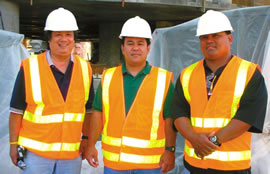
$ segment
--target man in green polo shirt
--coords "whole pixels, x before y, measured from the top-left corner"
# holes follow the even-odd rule
[[[97,90],[93,106],[93,112],[90,125],[90,134],[88,142],[88,148],[86,152],[86,158],[91,166],[96,167],[99,165],[95,144],[102,132],[102,148],[104,164],[104,174],[115,173],[119,173],[124,174],[129,172],[146,173],[160,173],[167,172],[174,168],[176,135],[172,127],[171,100],[174,89],[172,81],[172,73],[160,68],[149,65],[146,59],[150,49],[151,33],[151,29],[148,23],[137,15],[136,17],[128,19],[123,26],[119,37],[121,40],[121,49],[125,59],[124,63],[120,66],[108,69],[104,73],[100,84]]]

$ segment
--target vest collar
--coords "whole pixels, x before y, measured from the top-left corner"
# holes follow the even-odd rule
[[[146,65],[145,66],[137,75],[142,74],[147,75],[145,74],[149,74],[151,70],[151,65],[149,65],[148,61],[146,61]],[[131,74],[127,71],[125,62],[123,62],[122,65],[122,73],[123,75],[127,74]]]

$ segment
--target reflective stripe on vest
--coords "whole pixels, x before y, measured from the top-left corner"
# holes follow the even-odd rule
[[[114,68],[108,69],[105,75],[104,79],[104,83],[102,89],[103,87],[102,92],[102,100],[105,107],[104,106],[105,120],[109,120],[109,86],[113,75],[116,69],[116,67]],[[104,135],[108,135],[107,134],[108,121],[106,121],[104,125],[103,132]]]
[[[187,68],[185,71],[184,75],[183,73],[182,84],[184,95],[187,101],[189,102],[191,101],[189,91],[188,92],[189,87],[189,83],[190,77],[192,72],[199,62],[197,62],[193,64],[188,67]]]
[[[237,161],[250,160],[251,158],[251,154],[250,150],[245,150],[247,151],[231,151],[233,152],[227,151],[216,151],[209,155],[204,157],[204,159],[212,159],[222,161]],[[201,159],[197,157],[193,148],[189,148],[186,144],[185,147],[185,151],[188,155],[189,156],[194,158]]]
[[[80,146],[80,142],[76,143],[45,143],[38,141],[27,138],[20,136],[18,140],[18,144],[19,144],[25,147],[30,147],[28,148],[34,149],[40,151],[75,151],[79,150]]]
[[[106,159],[110,161],[114,161],[116,162],[120,160],[120,161],[132,163],[152,164],[159,163],[161,155],[138,155],[123,153],[119,154],[110,152],[103,150],[102,149],[103,155]]]
[[[32,95],[34,100],[37,105],[37,106],[34,113],[36,115],[42,115],[43,110],[44,108],[44,104],[42,100],[41,87],[40,83],[39,68],[38,62],[37,55],[33,55],[35,56],[31,56],[29,60],[30,68],[31,83],[32,89]]]
[[[24,115],[24,119],[34,123],[44,124],[47,123],[59,123],[64,121],[68,122],[69,121],[78,122],[82,122],[84,119],[85,114],[73,113],[55,114],[48,115],[44,115],[40,116],[41,115],[35,115],[30,112],[26,111],[25,111]]]
[[[243,60],[242,60],[238,69],[238,73],[237,74],[235,87],[233,100],[231,108],[231,117],[232,119],[237,110],[241,97],[243,94],[245,87],[246,79],[248,71],[248,69],[251,63],[247,61]],[[196,127],[209,128],[218,128],[226,126],[229,123],[230,119],[222,118],[203,118],[191,117],[191,120],[192,126]],[[190,102],[190,95],[188,89],[190,77],[192,73],[192,70],[197,66],[198,62],[196,62],[186,69],[186,70],[183,75],[182,86],[183,84],[183,89],[186,100]]]
[[[226,126],[230,121],[230,119],[222,118],[203,118],[195,117],[191,117],[191,122],[194,127],[208,128],[217,127],[215,128],[220,128]]]
[[[158,71],[158,76],[156,90],[154,105],[154,107],[152,117],[152,125],[150,137],[150,140],[156,140],[157,138],[157,134],[159,126],[159,115],[161,111],[163,98],[165,92],[166,76],[166,71],[163,69],[159,68]]]
[[[75,121],[82,122],[84,119],[84,114],[72,113],[58,114],[54,114],[46,116],[42,115],[42,113],[44,108],[44,104],[42,100],[41,83],[40,81],[38,60],[36,55],[30,57],[29,61],[30,67],[30,73],[32,90],[32,94],[34,101],[37,105],[34,114],[31,113],[27,111],[25,111],[24,115],[24,119],[36,123],[51,123],[67,121]],[[85,93],[85,103],[86,103],[88,99],[90,83],[89,80],[89,74],[87,62],[79,58],[80,62],[79,60],[82,70],[83,78]]]
[[[121,140],[121,138],[116,138],[108,136],[107,136],[103,134],[102,137],[102,142],[106,144],[120,147],[122,145],[120,144],[132,147],[143,148],[151,148],[164,147],[165,145],[165,139],[157,140],[145,140],[134,138],[123,136]]]
[[[248,73],[248,69],[251,63],[245,60],[242,60],[240,66],[238,70],[236,82],[235,87],[234,95],[232,104],[231,113],[231,117],[232,119],[237,111],[238,105],[240,101],[240,99],[243,94],[245,88],[247,73]]]
[[[81,58],[79,58],[82,70],[83,80],[84,84],[85,96],[85,103],[87,102],[89,94],[90,85],[89,78],[89,74],[87,62]]]

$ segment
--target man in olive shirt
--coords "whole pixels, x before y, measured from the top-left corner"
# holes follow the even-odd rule
[[[98,166],[97,152],[95,146],[95,144],[102,130],[102,145],[104,165],[104,173],[124,173],[133,172],[158,173],[167,172],[173,168],[175,157],[174,153],[175,149],[176,134],[172,127],[172,123],[170,103],[174,89],[172,81],[172,73],[157,67],[152,66],[145,60],[150,49],[151,31],[149,24],[143,19],[137,16],[128,20],[124,25],[120,35],[122,52],[125,58],[125,62],[120,66],[106,70],[103,74],[102,80],[97,90],[93,106],[93,114],[90,125],[90,134],[86,158],[90,164],[94,167]]]

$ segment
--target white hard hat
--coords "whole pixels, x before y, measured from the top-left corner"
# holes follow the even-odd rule
[[[198,36],[215,33],[226,31],[230,31],[233,32],[233,29],[229,20],[226,15],[225,15],[221,12],[210,10],[207,11],[207,12],[200,17],[197,28],[197,32],[196,36]]]
[[[151,40],[152,39],[151,30],[151,29],[147,21],[143,19],[138,16],[136,16],[136,17],[128,19],[124,24],[122,28],[121,33],[119,36],[120,39],[122,39],[122,37],[136,37],[147,38]]]
[[[48,16],[46,20],[46,22],[45,26],[44,31],[74,31],[78,30],[78,28],[76,20],[73,14],[69,11],[63,8],[59,8],[57,9],[52,11]]]

